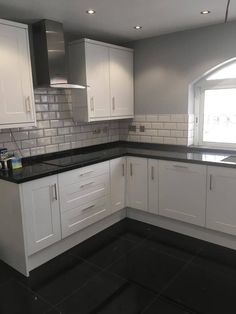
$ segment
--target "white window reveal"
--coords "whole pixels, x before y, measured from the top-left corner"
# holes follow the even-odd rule
[[[195,85],[195,112],[196,116],[195,139],[195,144],[210,147],[236,148],[236,62],[231,63],[224,66],[205,77]]]

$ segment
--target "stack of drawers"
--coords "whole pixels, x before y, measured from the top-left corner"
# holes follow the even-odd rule
[[[107,161],[67,172],[63,173],[59,175],[59,189],[61,213],[62,239],[74,233],[103,218],[109,214],[110,208],[110,184],[109,165],[109,161]]]

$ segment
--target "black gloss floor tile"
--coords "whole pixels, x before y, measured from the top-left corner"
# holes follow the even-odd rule
[[[30,273],[30,278],[22,282],[29,287],[34,291],[41,296],[46,300],[52,304],[56,304],[79,288],[84,284],[92,277],[96,275],[101,271],[100,268],[88,263],[82,259],[76,258],[67,254],[64,254],[59,256],[38,268]]]
[[[0,314],[40,314],[44,313],[52,307],[37,296],[31,292],[21,284],[14,280],[11,280],[4,284],[0,288]]]
[[[9,266],[0,260],[0,286],[12,278],[16,278],[16,277],[20,276],[19,273]]]
[[[0,314],[39,314],[87,314],[189,314],[235,314],[236,278],[236,251],[215,245],[153,226],[129,219],[124,220],[112,226],[38,268],[30,273],[30,278],[24,278],[10,267],[0,261]]]
[[[220,264],[231,267],[235,267],[236,269],[236,250],[234,250],[214,244],[208,243],[204,248],[199,254],[199,256],[208,261],[211,261],[215,263]]]
[[[231,314],[235,313],[236,279],[236,269],[228,267],[200,258],[196,258],[192,263],[188,265],[185,269],[167,289],[163,293],[164,296],[190,308],[198,313],[207,314],[212,313],[217,314],[224,313]]]
[[[80,246],[80,245],[70,251],[70,254],[83,258],[92,263],[95,264],[100,267],[104,268],[108,266],[114,262],[122,256],[128,253],[135,245],[136,244],[132,242],[121,238],[111,238],[109,242],[105,243],[104,242],[101,248],[99,244],[99,248],[93,247],[88,247],[86,243],[85,246],[87,246],[87,250]]]
[[[156,295],[140,286],[127,282],[119,291],[104,302],[96,311],[96,313],[101,314],[121,314],[119,313],[126,314],[133,314],[140,313],[155,299]]]
[[[182,234],[167,230],[158,227],[154,227],[151,235],[149,238],[151,241],[156,242],[157,246],[156,247],[160,246],[160,249],[165,251],[168,253],[173,254],[180,258],[184,258],[184,259],[197,254],[205,247],[206,247],[206,242],[192,237],[186,236]]]
[[[121,276],[127,280],[133,282],[150,290],[156,293],[158,293],[182,270],[186,263],[181,260],[163,253],[145,248],[145,242],[143,244],[129,254],[119,260],[106,269]]]
[[[153,293],[143,288],[128,282],[120,277],[104,271],[97,276],[92,278],[88,283],[61,303],[56,306],[62,314],[68,314],[81,313],[79,314],[93,313],[126,314],[139,313],[156,297]]]
[[[126,222],[126,226],[123,230],[123,234],[120,236],[123,238],[138,243],[142,241],[151,235],[153,230],[155,229],[155,227],[150,225],[150,224],[143,223],[135,220],[129,219],[127,217]]]
[[[146,237],[150,234],[150,230],[149,225],[143,224],[139,222],[134,222],[128,219],[125,219],[120,222],[99,233],[85,241],[68,251],[68,253],[74,256],[78,256],[87,259],[101,267],[105,267],[114,261],[114,260],[123,255],[132,248],[137,245],[143,242]]]
[[[122,235],[126,230],[128,225],[128,219],[126,218],[112,225],[106,229],[100,232],[99,234],[103,235],[105,237],[110,237],[108,236],[114,237],[118,237]],[[97,235],[94,236],[97,237]]]
[[[184,262],[188,262],[195,258],[196,254],[196,253],[189,252],[177,247],[178,246],[173,246],[172,243],[166,242],[168,243],[164,243],[157,238],[153,237],[150,237],[145,240],[140,246],[141,247],[145,247],[143,248],[148,249],[154,253],[152,254],[158,253],[156,252],[162,253],[183,261]]]
[[[185,308],[182,306],[175,304],[172,302],[159,298],[157,300],[150,305],[147,309],[142,312],[144,314],[194,314],[194,312],[190,311],[191,310]]]

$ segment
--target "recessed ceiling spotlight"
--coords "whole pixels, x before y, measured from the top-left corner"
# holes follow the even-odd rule
[[[142,26],[138,25],[137,24],[134,28],[134,29],[139,30],[143,29],[142,28]]]
[[[92,9],[90,9],[86,11],[86,13],[92,15],[96,13],[96,11]]]
[[[208,10],[204,10],[204,11],[199,12],[204,15],[206,14],[210,14],[212,12]]]

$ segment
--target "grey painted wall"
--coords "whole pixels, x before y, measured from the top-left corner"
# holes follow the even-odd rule
[[[170,113],[174,114],[191,113],[192,108],[188,104],[189,84],[201,76],[210,69],[227,60],[236,57],[236,22],[226,24],[222,24],[186,31],[184,31],[134,42],[129,45],[135,49],[135,106],[136,114],[166,114]]]

